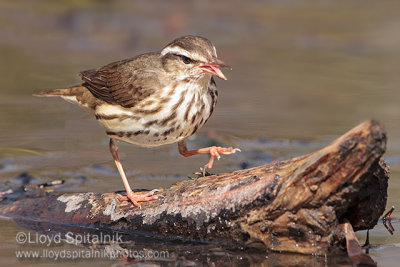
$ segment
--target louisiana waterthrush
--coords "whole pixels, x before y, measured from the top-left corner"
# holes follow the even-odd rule
[[[219,68],[231,68],[217,58],[216,50],[212,43],[205,38],[197,36],[184,36],[174,40],[158,52],[144,54],[133,58],[111,63],[101,68],[80,72],[83,84],[63,89],[57,89],[38,94],[35,96],[58,96],[84,108],[94,115],[99,123],[106,128],[106,133],[110,138],[110,150],[123,181],[127,195],[122,200],[131,200],[135,205],[139,206],[138,202],[152,200],[157,198],[153,191],[145,194],[134,193],[131,188],[126,177],[118,156],[118,147],[116,141],[121,141],[145,147],[153,147],[178,142],[179,152],[185,157],[203,153],[210,153],[210,159],[203,169],[212,168],[215,157],[219,158],[221,154],[231,154],[241,150],[232,148],[210,147],[194,150],[187,150],[186,139],[204,125],[214,110],[217,100],[218,93],[213,76],[226,80],[225,76]]]

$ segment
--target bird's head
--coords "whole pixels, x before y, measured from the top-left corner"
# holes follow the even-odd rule
[[[220,69],[221,67],[230,69],[230,67],[217,58],[216,50],[212,43],[208,39],[197,36],[184,36],[174,40],[161,50],[162,63],[165,70],[172,75],[176,76],[176,79],[181,80],[198,80],[206,76],[210,77],[210,74],[225,80],[227,79]]]

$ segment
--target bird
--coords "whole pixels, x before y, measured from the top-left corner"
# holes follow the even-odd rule
[[[218,93],[214,76],[224,80],[228,80],[220,68],[231,69],[231,67],[218,58],[215,46],[207,39],[200,36],[188,35],[177,38],[169,43],[159,51],[147,53],[131,58],[114,62],[99,68],[83,71],[79,73],[83,83],[71,87],[47,91],[33,95],[41,97],[60,97],[65,100],[79,106],[95,116],[96,120],[105,128],[106,133],[110,139],[109,149],[124,184],[126,196],[120,196],[120,201],[131,201],[134,206],[142,206],[138,203],[158,199],[155,189],[144,194],[132,191],[118,155],[118,141],[145,147],[153,147],[176,143],[180,154],[186,157],[198,154],[210,154],[210,158],[207,164],[202,168],[203,174],[207,168],[212,168],[215,157],[220,158],[220,154],[232,154],[241,150],[237,148],[214,146],[192,150],[188,150],[186,140],[205,124],[213,112],[217,102]]]

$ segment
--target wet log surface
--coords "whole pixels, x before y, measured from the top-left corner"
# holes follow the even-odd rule
[[[262,246],[274,251],[295,252],[305,254],[325,254],[331,249],[345,245],[347,239],[344,224],[350,224],[355,231],[373,228],[384,211],[386,204],[389,170],[382,158],[386,148],[386,132],[378,121],[368,121],[361,124],[339,138],[331,144],[311,154],[283,161],[243,170],[182,181],[166,189],[160,189],[158,200],[142,204],[141,210],[126,202],[120,202],[116,193],[87,193],[58,195],[47,193],[42,189],[32,190],[16,195],[12,190],[3,193],[0,209],[0,215],[10,218],[28,228],[41,228],[40,224],[51,224],[59,230],[65,226],[83,229],[104,229],[122,231],[126,233],[147,233],[154,237],[170,239],[213,241],[235,246],[256,247]]]

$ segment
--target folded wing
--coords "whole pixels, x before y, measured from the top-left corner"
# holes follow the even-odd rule
[[[102,100],[110,104],[117,104],[126,108],[130,108],[135,106],[142,101],[147,98],[160,88],[160,83],[156,71],[140,68],[141,64],[134,64],[135,59],[130,59],[111,63],[99,69],[94,69],[81,72],[80,75],[84,83],[83,85],[97,98]]]

